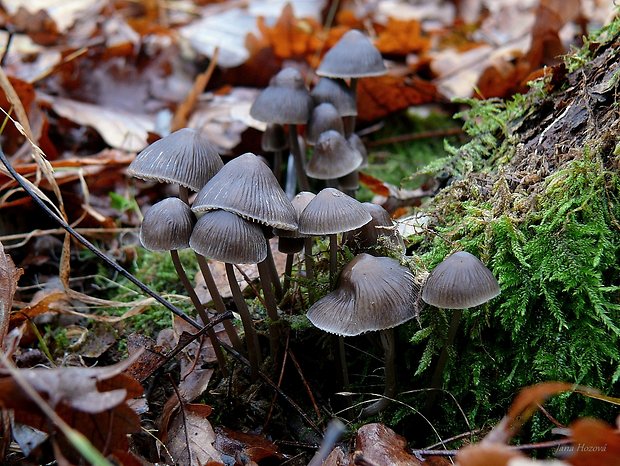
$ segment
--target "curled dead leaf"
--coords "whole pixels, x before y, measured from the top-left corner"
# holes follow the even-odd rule
[[[18,280],[23,273],[22,269],[15,266],[10,256],[5,253],[2,243],[0,243],[0,347],[4,347],[4,338],[8,332],[9,324],[9,318],[16,289]]]

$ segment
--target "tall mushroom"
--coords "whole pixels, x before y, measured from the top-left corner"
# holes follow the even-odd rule
[[[343,268],[338,281],[338,287],[312,305],[306,315],[313,325],[325,331],[342,337],[359,335],[368,332],[379,331],[382,344],[385,354],[385,382],[384,397],[365,408],[361,414],[368,416],[375,414],[384,409],[396,392],[395,343],[392,329],[418,315],[419,311],[417,305],[419,288],[411,271],[393,259],[385,257],[375,257],[364,253],[357,256]]]
[[[372,219],[371,215],[364,209],[360,202],[334,188],[325,188],[318,193],[308,204],[299,216],[299,233],[303,235],[313,235],[317,236],[328,235],[330,242],[330,263],[329,267],[330,281],[330,286],[334,286],[337,268],[338,234],[358,228],[367,223]]]
[[[462,310],[470,308],[486,303],[500,294],[500,287],[492,272],[475,256],[465,251],[459,251],[449,256],[434,268],[424,283],[421,296],[423,301],[438,308],[453,310],[446,342],[441,353],[431,380],[431,388],[439,388],[441,377],[447,361],[449,348],[454,340],[462,314]],[[432,391],[427,402],[427,407],[431,408],[437,392]]]
[[[306,123],[311,112],[312,101],[301,74],[295,68],[284,68],[273,77],[268,87],[259,94],[250,109],[250,115],[257,120],[273,124],[288,125],[289,135],[289,146],[295,162],[297,176],[300,190],[309,191],[309,183],[305,171],[305,163],[297,137],[297,125]]]
[[[338,132],[334,130],[328,130],[321,133],[316,142],[313,155],[307,165],[307,172],[310,177],[335,182],[336,179],[346,175],[356,170],[361,164],[363,160],[362,155],[350,145],[344,137]]]
[[[222,209],[236,214],[242,217],[272,228],[293,231],[297,229],[297,216],[294,208],[268,167],[255,155],[251,153],[246,153],[231,160],[199,191],[191,209],[197,214],[216,209]],[[279,318],[268,265],[262,260],[258,265],[259,273],[270,323],[270,338],[272,352],[276,352],[278,345],[278,336],[279,332],[276,324]],[[267,243],[265,236],[262,241]]]
[[[188,248],[190,238],[193,228],[195,219],[188,205],[177,198],[167,198],[157,203],[146,211],[140,230],[140,239],[143,246],[147,249],[154,251],[169,251],[176,271],[194,306],[205,325],[209,323],[210,319],[188,278],[180,260],[178,250]],[[225,361],[220,344],[212,327],[207,331],[221,369],[226,375]]]
[[[189,246],[200,255],[225,263],[227,275],[234,301],[241,318],[246,337],[249,358],[253,377],[257,376],[260,359],[260,349],[255,329],[250,314],[235,276],[232,264],[249,263],[257,263],[263,261],[267,254],[267,244],[264,240],[263,232],[260,225],[247,221],[235,214],[222,210],[212,210],[203,214],[196,223],[189,239]]]

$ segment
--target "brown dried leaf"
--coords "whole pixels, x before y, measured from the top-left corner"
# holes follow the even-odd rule
[[[165,443],[174,463],[192,466],[201,466],[211,461],[221,464],[221,455],[215,448],[216,434],[207,418],[211,411],[209,405],[189,404],[184,406],[183,412],[178,412],[171,422],[167,440]]]
[[[584,418],[573,422],[570,426],[573,444],[570,455],[563,459],[572,465],[577,466],[596,466],[600,465],[613,466],[620,466],[620,432],[604,422],[594,419]]]
[[[268,458],[279,459],[283,457],[278,451],[277,445],[260,435],[238,432],[222,427],[215,428],[216,434],[216,438],[215,447],[219,452],[234,458],[242,457],[246,457],[251,461],[258,463],[264,459]]]
[[[406,55],[412,53],[421,53],[427,50],[430,46],[429,40],[421,35],[421,26],[419,22],[415,20],[401,20],[389,18],[384,30],[379,33],[375,45],[382,54]]]
[[[457,463],[461,466],[508,466],[510,461],[514,459],[525,459],[526,457],[514,449],[510,449],[507,445],[479,443],[474,445],[469,445],[459,450],[456,457]]]
[[[0,241],[0,348],[4,346],[4,339],[8,331],[9,325],[9,318],[16,289],[18,280],[23,273],[22,269],[15,266],[10,256],[5,253],[2,243]]]
[[[385,76],[360,79],[358,83],[358,119],[364,121],[376,120],[398,111],[403,110],[411,106],[431,102],[436,99],[437,93],[434,85],[415,76],[399,76],[387,75]]]
[[[379,423],[371,423],[363,426],[357,431],[356,440],[356,450],[362,454],[365,459],[374,464],[380,465],[403,466],[423,466],[422,462],[406,451],[407,444],[406,440],[384,425]]]

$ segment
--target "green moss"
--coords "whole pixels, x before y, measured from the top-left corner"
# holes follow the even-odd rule
[[[541,100],[555,97],[542,95],[542,85],[533,92],[510,100],[469,101],[472,110],[462,115],[466,122],[463,128],[473,139],[460,148],[448,147],[450,155],[434,166],[435,171],[448,170],[454,181],[423,209],[430,219],[427,232],[416,237],[409,249],[429,271],[452,251],[466,250],[478,256],[492,271],[500,283],[501,295],[486,305],[464,312],[455,344],[443,377],[443,387],[457,399],[475,428],[501,418],[520,388],[548,380],[566,381],[594,387],[610,394],[618,391],[620,375],[620,274],[618,267],[620,255],[620,181],[617,131],[607,133],[597,130],[599,123],[590,123],[583,145],[544,153],[521,154],[524,122],[541,107]],[[428,386],[431,373],[447,333],[449,312],[427,307],[420,316],[420,323],[408,324],[407,335],[413,349],[410,353],[413,373],[410,383]],[[551,413],[563,423],[580,416],[595,415],[612,421],[617,413],[609,405],[571,394],[553,398],[548,405]],[[455,433],[452,429],[463,428],[456,405],[445,396],[433,419],[443,432]],[[529,425],[529,439],[543,439],[551,425],[544,418]],[[552,167],[545,172],[540,166]]]

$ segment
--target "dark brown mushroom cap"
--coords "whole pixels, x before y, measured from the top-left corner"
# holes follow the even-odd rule
[[[183,128],[168,135],[151,144],[138,154],[128,167],[127,174],[144,180],[178,184],[197,192],[223,167],[223,162],[214,146],[200,132],[190,128]]]
[[[362,156],[359,152],[352,148],[343,135],[333,130],[329,130],[322,133],[316,142],[313,154],[306,166],[306,172],[309,177],[320,179],[335,179],[346,175],[357,169],[363,161]]]
[[[265,225],[286,230],[295,230],[297,226],[297,216],[294,208],[268,166],[257,156],[251,153],[246,153],[228,162],[198,193],[191,209],[196,213],[217,209],[226,210]]]
[[[154,251],[165,251],[189,248],[189,239],[194,225],[195,219],[188,205],[184,202],[177,198],[167,198],[156,203],[146,211],[140,230],[140,240],[142,244],[146,249]]]
[[[348,30],[341,38],[324,56],[316,72],[320,76],[335,78],[357,78],[384,75],[387,71],[380,53],[367,36],[357,30]]]
[[[267,244],[262,229],[258,224],[245,220],[237,215],[223,210],[214,210],[206,213],[199,218],[189,240],[189,244],[192,249],[203,256],[231,264],[256,263],[263,261],[267,255]]]
[[[311,115],[306,128],[306,141],[311,145],[315,144],[322,133],[329,130],[334,130],[340,134],[344,134],[344,127],[342,119],[337,110],[331,103],[321,103],[313,108]]]
[[[353,92],[342,79],[336,79],[321,77],[310,93],[313,100],[316,104],[327,102],[332,104],[337,110],[340,116],[357,116],[357,110],[356,99]]]
[[[268,124],[262,135],[261,142],[261,147],[263,151],[271,152],[288,149],[288,139],[282,125],[278,124]]]
[[[499,295],[500,291],[499,284],[491,272],[478,258],[467,252],[461,251],[449,256],[435,267],[428,277],[423,287],[422,298],[425,302],[433,306],[446,309],[466,309],[480,305]]]
[[[316,195],[313,193],[305,191],[302,191],[295,196],[291,201],[291,205],[292,204],[296,212],[296,218],[299,219],[299,216],[308,204]],[[300,235],[297,229],[292,231],[288,230],[282,230],[275,227],[273,231],[276,236],[282,237],[293,238],[302,238],[306,235]],[[280,252],[287,253],[286,251],[280,250]]]
[[[370,222],[357,229],[344,233],[343,238],[344,243],[355,249],[368,249],[377,246],[379,237],[384,235],[395,246],[404,248],[404,244],[402,238],[398,232],[388,212],[382,206],[375,204],[366,202],[361,204],[368,211],[372,218]]]
[[[366,211],[359,201],[334,188],[325,188],[318,193],[308,204],[299,217],[299,233],[303,235],[323,235],[339,233],[355,229],[369,222],[372,218],[370,214]]]
[[[298,71],[292,68],[285,68],[272,78],[270,85],[259,94],[250,109],[250,115],[257,120],[268,123],[287,124],[305,124],[309,117],[312,106],[312,99],[305,87],[303,79]]]
[[[392,258],[376,257],[366,254],[360,254],[342,269],[338,282],[338,287],[311,306],[307,314],[308,319],[317,327],[327,332],[343,336],[355,336],[366,332],[389,329],[399,325],[418,315],[417,299],[419,288],[411,271]]]

